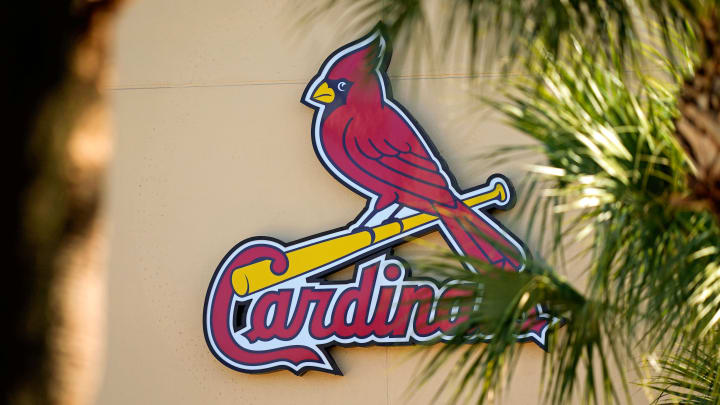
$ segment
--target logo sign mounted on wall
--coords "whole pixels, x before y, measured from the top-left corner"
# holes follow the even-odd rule
[[[457,319],[441,314],[436,300],[457,294],[452,285],[411,277],[409,266],[391,254],[392,248],[413,238],[438,230],[453,251],[485,260],[501,270],[521,271],[525,252],[522,244],[485,211],[491,208],[509,209],[514,201],[514,192],[507,178],[494,174],[484,185],[462,191],[430,139],[403,106],[393,98],[387,70],[392,52],[381,27],[330,54],[304,92],[301,101],[315,111],[311,131],[315,151],[321,163],[339,182],[368,200],[362,213],[347,226],[287,244],[265,236],[248,239],[235,246],[221,261],[208,288],[204,313],[204,330],[209,349],[222,363],[239,371],[252,373],[283,369],[299,374],[311,369],[341,374],[327,350],[332,346],[405,344],[448,338]],[[518,341],[533,341],[544,347],[549,326],[556,321],[539,306]],[[355,264],[354,278],[344,282],[323,280],[324,276]]]

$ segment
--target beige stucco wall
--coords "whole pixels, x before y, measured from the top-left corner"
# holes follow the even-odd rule
[[[115,159],[110,170],[108,208],[111,225],[110,245],[108,340],[104,380],[97,402],[103,404],[319,404],[375,404],[428,403],[440,380],[431,381],[412,399],[404,395],[418,362],[411,347],[335,348],[332,353],[346,376],[338,377],[313,371],[299,378],[286,371],[260,375],[241,374],[225,367],[208,352],[202,330],[203,301],[212,272],[227,250],[242,239],[256,235],[267,235],[288,241],[343,225],[356,216],[364,201],[330,177],[314,156],[310,136],[311,110],[298,102],[302,91],[327,54],[364,33],[347,31],[342,19],[330,17],[309,26],[296,24],[306,5],[300,2],[219,0],[143,0],[132,3],[125,12],[119,27],[116,60],[117,71],[112,93],[116,132]],[[522,141],[523,137],[500,124],[494,115],[469,115],[478,105],[464,88],[462,63],[440,62],[434,67],[390,66],[396,96],[425,127],[463,187],[483,182],[491,170],[475,157],[495,145]],[[505,404],[537,403],[542,350],[528,343]],[[503,172],[517,180],[522,169],[517,166]],[[406,253],[421,250],[417,246],[400,250]]]

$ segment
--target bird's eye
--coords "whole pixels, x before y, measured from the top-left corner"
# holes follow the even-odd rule
[[[342,92],[346,91],[348,83],[344,81],[340,81],[337,85],[337,89]]]

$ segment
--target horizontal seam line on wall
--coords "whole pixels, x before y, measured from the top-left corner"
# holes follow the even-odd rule
[[[181,84],[159,84],[137,85],[118,86],[110,87],[110,90],[116,91],[135,90],[164,89],[187,88],[202,88],[225,87],[259,86],[274,85],[306,85],[307,81],[290,80],[286,81],[250,81],[231,83],[220,83],[216,84],[210,83],[205,84],[199,83],[195,84],[191,83]],[[464,74],[449,74],[427,75],[390,75],[391,80],[429,80],[452,79],[461,79],[512,76],[524,75],[520,73],[483,73],[474,75]]]
[[[236,87],[255,86],[290,85],[305,85],[308,81],[292,80],[279,80],[277,81],[248,81],[232,83],[207,83],[162,84],[133,85],[121,86],[112,86],[108,89],[112,91],[146,90],[163,89],[204,88]],[[456,79],[491,78],[496,77],[528,76],[526,73],[512,72],[508,73],[496,72],[492,73],[488,72],[471,75],[455,73],[430,75],[390,75],[390,79],[399,81],[412,80],[433,80]],[[657,68],[646,68],[640,70],[643,72],[660,71],[663,69]]]

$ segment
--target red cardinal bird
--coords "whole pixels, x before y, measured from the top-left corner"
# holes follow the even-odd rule
[[[302,102],[316,110],[313,122],[314,145],[320,159],[329,171],[345,185],[370,198],[367,213],[361,217],[359,225],[367,225],[380,215],[387,218],[402,209],[410,209],[439,217],[442,231],[456,252],[485,260],[500,268],[519,269],[523,251],[500,226],[486,215],[473,211],[462,202],[450,173],[429,140],[407,111],[391,97],[390,82],[386,74],[390,53],[382,29],[378,28],[363,38],[339,49],[326,60],[317,76],[308,84]]]

